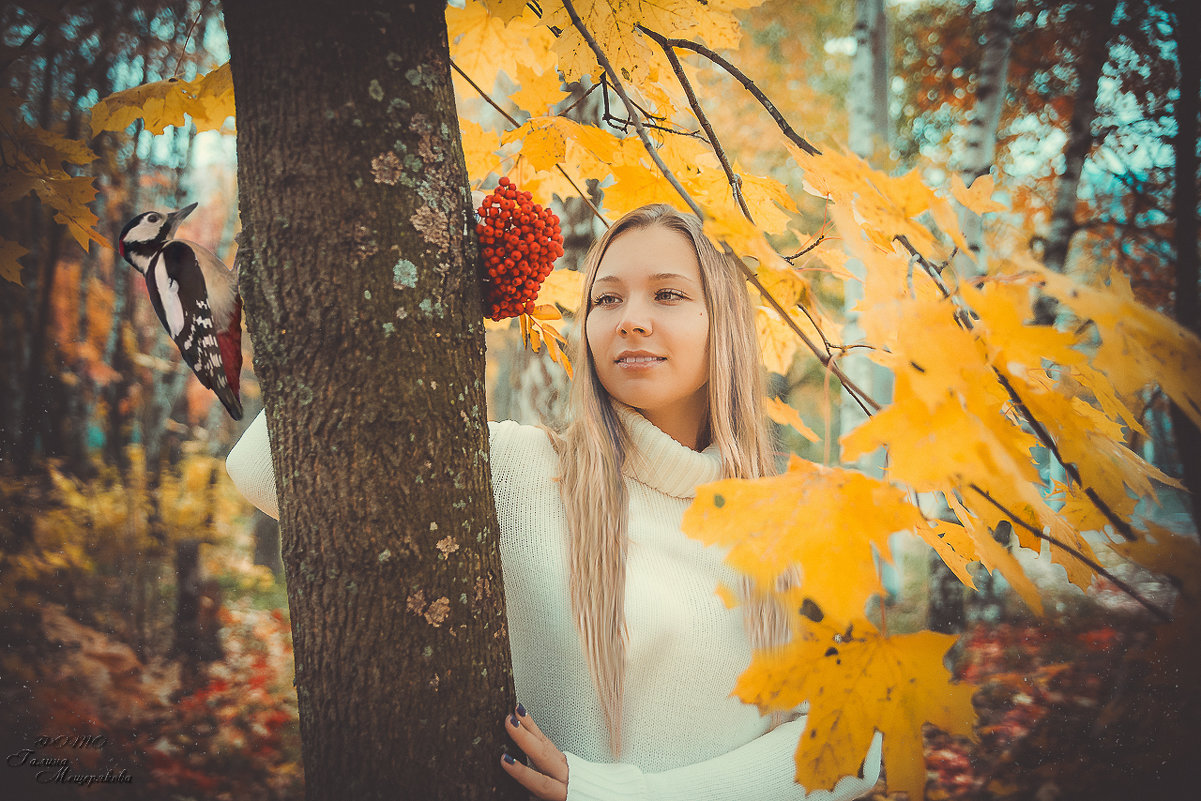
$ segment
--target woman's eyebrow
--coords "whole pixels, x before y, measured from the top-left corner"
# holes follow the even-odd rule
[[[655,282],[669,280],[679,280],[693,283],[693,279],[681,274],[675,273],[657,273],[649,276],[648,281]],[[622,281],[618,276],[609,275],[594,279],[594,285],[604,283],[622,283]]]

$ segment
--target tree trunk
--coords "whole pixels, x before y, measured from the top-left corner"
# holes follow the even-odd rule
[[[995,160],[997,130],[1005,98],[1016,2],[1012,0],[997,0],[989,12],[978,80],[975,105],[968,121],[960,174],[965,185],[970,186],[975,179],[989,173]],[[967,208],[959,207],[961,227],[974,263],[969,264],[965,253],[956,263],[962,274],[983,274],[986,270],[982,218]]]
[[[879,149],[886,151],[888,145],[889,121],[888,97],[887,24],[883,0],[856,0],[856,17],[853,31],[856,47],[852,68],[849,108],[850,122],[849,143],[852,151],[864,158],[869,158]]]
[[[1094,0],[1088,19],[1098,25],[1096,29],[1084,35],[1076,66],[1077,86],[1064,154],[1064,168],[1058,182],[1044,257],[1045,265],[1061,273],[1065,267],[1070,242],[1078,227],[1075,216],[1079,183],[1084,164],[1093,146],[1092,124],[1096,114],[1096,101],[1099,81],[1108,56],[1108,44],[1113,32],[1116,0]]]
[[[1174,143],[1175,157],[1176,267],[1175,312],[1176,320],[1196,333],[1201,333],[1201,300],[1198,295],[1199,270],[1198,243],[1197,145],[1199,98],[1201,91],[1201,51],[1194,40],[1201,18],[1197,4],[1192,0],[1177,0],[1175,35],[1180,66],[1180,93],[1176,108],[1177,136]],[[1191,492],[1194,526],[1201,532],[1201,432],[1181,410],[1173,405],[1172,416],[1178,455],[1182,465],[1184,482]]]
[[[888,152],[889,143],[887,33],[883,0],[856,0],[856,17],[853,31],[856,42],[848,99],[849,127],[848,139],[853,152],[865,159],[871,159],[874,154]],[[886,370],[874,364],[858,351],[852,350],[839,360],[846,375],[877,401],[886,402],[891,389],[890,377]],[[862,279],[866,271],[859,259],[849,258],[846,267],[855,279],[844,281],[844,313],[846,322],[842,334],[844,343],[859,342],[863,334],[855,308],[863,296]],[[839,435],[849,432],[864,420],[861,408],[848,397],[844,397],[840,412]],[[861,469],[880,476],[884,463],[878,453],[861,458],[856,464]]]
[[[334,4],[275,1],[225,4],[238,112],[239,199],[242,221],[241,284],[271,436],[293,634],[307,799],[524,798],[521,788],[500,770],[501,721],[514,704],[484,420],[484,337],[471,203],[454,106],[442,2],[395,3],[384,0]]]

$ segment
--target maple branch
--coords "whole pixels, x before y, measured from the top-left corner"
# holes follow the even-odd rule
[[[482,98],[505,118],[515,129],[520,128],[521,124],[500,106],[469,76],[451,59],[450,65]],[[561,165],[556,164],[556,168],[566,180],[570,183],[592,212],[602,223],[607,229],[610,225],[585,192],[580,189],[566,172]]]
[[[1074,547],[1062,542],[1021,518],[1009,510],[986,491],[972,482],[969,487],[1006,516],[1012,523],[1020,526],[1038,538],[1046,541],[1064,550],[1089,567],[1095,572],[1113,583],[1129,596],[1164,622],[1171,622],[1171,615],[1141,596],[1137,590],[1107,570],[1095,560],[1087,556]]]
[[[596,83],[582,94],[580,98],[579,98],[568,106],[557,113],[557,116],[565,116],[582,102],[594,91],[603,84]]]
[[[653,114],[631,100],[634,109],[640,112],[645,120],[644,125],[650,129],[691,138],[695,138],[708,144],[707,140],[696,131],[686,131],[681,129],[668,127],[651,121],[657,120],[664,122],[669,122],[668,118]],[[627,105],[627,117],[623,119],[612,114],[609,107],[608,94],[608,81],[606,73],[601,74],[601,84],[604,88],[602,95],[603,103],[602,120],[615,128],[620,128],[623,133],[627,131],[630,126],[634,125],[633,114]]]
[[[1128,541],[1133,541],[1138,538],[1128,523],[1115,513],[1101,497],[1090,487],[1086,485],[1075,463],[1066,460],[1048,429],[1032,412],[1004,373],[990,363],[990,368],[1018,411],[1026,420],[1039,442],[1050,451],[1063,467],[1069,476],[1080,488],[1120,535]],[[972,331],[974,327],[972,320],[977,316],[957,292],[953,298],[935,268],[912,246],[903,234],[893,238],[904,246],[923,266],[933,279],[945,298],[950,298],[957,305],[956,320],[965,330]]]
[[[574,25],[593,51],[613,86],[614,90],[623,101],[644,147],[664,176],[698,218],[705,219],[705,214],[698,204],[684,188],[653,145],[642,123],[634,113],[634,106],[606,55],[583,23],[570,0],[562,1]],[[876,411],[882,406],[856,385],[833,361],[830,354],[822,353],[772,295],[763,286],[752,270],[723,242],[724,253],[738,264],[745,276],[776,311],[784,321],[815,355],[823,365],[837,377],[851,396],[865,413],[870,417],[869,405]]]
[[[820,151],[798,134],[794,130],[775,106],[750,78],[737,67],[714,51],[698,43],[682,39],[669,39],[639,24],[638,29],[657,41],[663,40],[672,48],[687,49],[704,56],[724,69],[742,85],[768,112],[788,139],[809,155],[822,155]]]
[[[704,213],[679,182],[674,174],[663,161],[650,139],[645,127],[635,112],[637,107],[627,94],[607,56],[582,21],[571,0],[563,0],[563,4],[573,24],[592,50],[618,96],[622,101],[639,137],[648,153],[668,181],[684,200],[698,218],[704,219]]]
[[[992,369],[1001,385],[1005,388],[1012,401],[1034,430],[1036,436],[1051,452],[1086,495],[1113,526],[1128,541],[1133,541],[1138,538],[1128,523],[1120,518],[1097,494],[1092,488],[1085,485],[1077,467],[1074,463],[1065,460],[1057,445],[1044,425],[1033,415],[1007,377],[994,366]]]
[[[646,28],[639,26],[642,31],[660,45],[684,91],[690,107],[705,132],[731,187],[733,195],[746,219],[753,224],[756,224],[741,191],[741,178],[734,173],[727,156],[717,137],[707,116],[696,95],[691,82],[685,73],[681,63],[673,48],[669,46],[667,39],[659,34]]]

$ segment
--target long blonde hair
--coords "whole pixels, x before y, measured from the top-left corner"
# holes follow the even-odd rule
[[[585,335],[593,283],[608,246],[624,232],[657,226],[678,232],[693,244],[697,255],[709,320],[708,441],[719,447],[723,478],[754,478],[775,473],[763,410],[764,375],[760,362],[754,318],[744,280],[736,264],[716,249],[695,217],[663,204],[644,206],[625,215],[592,245],[585,262],[582,300],[576,315],[573,360],[576,372],[569,398],[569,424],[555,440],[562,467],[560,487],[570,532],[570,589],[572,610],[607,727],[613,757],[621,755],[621,724],[626,654],[624,602],[628,531],[627,494],[621,471],[631,442],[598,376]],[[787,637],[786,618],[772,601],[751,598],[744,582],[744,613],[752,644],[763,649]]]

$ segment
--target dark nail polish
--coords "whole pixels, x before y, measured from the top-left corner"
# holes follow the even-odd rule
[[[515,727],[520,727],[520,723],[515,715],[510,715],[510,723]]]
[[[519,703],[516,708],[516,711],[519,716],[524,717],[528,715],[527,711],[521,703]]]
[[[503,759],[506,763],[511,765],[515,763],[514,757],[508,753],[503,754]]]

